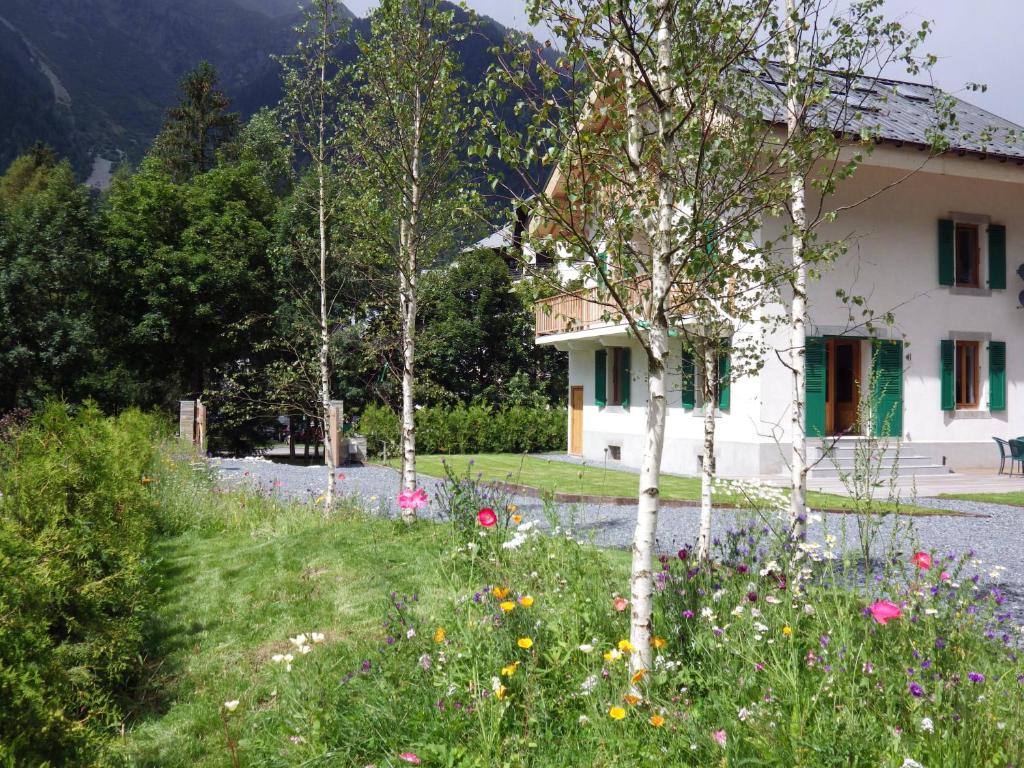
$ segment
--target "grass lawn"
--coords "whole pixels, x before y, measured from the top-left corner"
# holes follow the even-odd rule
[[[511,482],[540,490],[585,495],[636,498],[638,479],[636,474],[620,470],[572,464],[565,462],[515,454],[483,454],[474,456],[460,455],[426,455],[417,457],[417,470],[428,476],[444,477],[443,461],[448,461],[460,474],[465,472],[471,459],[475,471],[482,473],[485,479]],[[670,476],[662,475],[661,496],[665,500],[700,501],[700,478]],[[826,511],[843,511],[854,509],[852,500],[842,496],[810,491],[807,502],[815,509]],[[936,510],[900,503],[899,510],[901,514],[936,514]],[[741,505],[746,501],[741,497],[718,493],[715,497],[717,502]],[[895,505],[880,504],[881,509],[888,512],[895,511]]]
[[[1024,507],[1024,491],[1017,491],[1015,492],[993,493],[957,494],[941,494],[939,498],[971,501],[983,503],[999,504],[1009,506]]]

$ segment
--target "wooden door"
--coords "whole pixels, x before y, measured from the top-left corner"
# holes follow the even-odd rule
[[[570,392],[570,453],[574,455],[582,455],[583,449],[583,386],[572,386]]]
[[[829,365],[829,394],[832,407],[832,420],[831,431],[835,434],[859,434],[858,417],[858,409],[860,397],[860,370],[861,366],[860,353],[861,341],[857,340],[834,339],[830,344]]]

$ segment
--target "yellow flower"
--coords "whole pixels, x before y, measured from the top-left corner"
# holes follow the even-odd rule
[[[501,675],[507,677],[513,676],[519,665],[518,661],[511,664],[507,665],[501,669]]]
[[[498,587],[496,586],[492,588],[492,593],[495,598],[502,600],[508,595],[510,589],[503,587]]]
[[[533,645],[533,639],[526,637],[517,639],[517,644],[520,648],[525,649],[530,649]]]
[[[519,525],[522,521],[522,516],[518,514],[513,514],[511,518],[512,522],[517,525]]]
[[[636,684],[640,682],[645,676],[648,670],[643,669],[639,669],[631,678],[631,683]]]
[[[782,628],[782,633],[785,637],[789,637],[792,636],[793,632],[792,628],[787,625]]]
[[[515,602],[509,601],[504,601],[499,604],[499,606],[503,612],[508,613],[514,610],[516,606]]]
[[[626,652],[630,652],[634,650],[634,647],[629,640],[623,639],[618,642],[617,646],[620,651]]]
[[[434,642],[439,644],[444,642],[446,637],[446,630],[443,628],[438,628],[434,634]]]
[[[622,652],[617,649],[613,649],[602,654],[605,661],[616,661],[622,657]]]
[[[505,698],[507,692],[507,688],[503,684],[499,684],[494,690],[497,699],[501,700]]]
[[[665,722],[665,718],[659,715],[655,714],[650,717],[649,720],[650,724],[654,727],[659,728],[663,726]]]
[[[610,709],[608,714],[612,719],[617,720],[623,720],[626,716],[626,711],[623,707],[615,706]]]
[[[506,508],[510,513],[514,513],[516,512],[518,508],[516,504],[508,504]]]
[[[653,640],[653,644],[656,649],[664,648],[667,644],[667,642],[664,638],[656,637]]]
[[[641,697],[637,696],[633,694],[626,694],[623,696],[623,700],[630,705],[634,706],[641,701]]]
[[[519,598],[519,603],[523,606],[529,608],[534,604],[534,598],[529,595],[525,595]]]

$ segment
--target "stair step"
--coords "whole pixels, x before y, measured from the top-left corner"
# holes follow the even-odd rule
[[[935,464],[934,458],[924,456],[901,456],[890,458],[874,459],[870,462],[872,467],[879,467],[883,469],[889,469],[895,466],[899,468],[909,468],[923,466],[930,466]],[[817,460],[815,467],[832,467],[836,466],[846,469],[851,469],[855,467],[857,462],[852,458],[825,457]]]
[[[946,466],[935,464],[905,467],[901,465],[897,474],[901,476],[926,476],[950,474],[952,470]],[[836,479],[840,477],[840,472],[849,473],[849,468],[819,465],[809,470],[809,477],[813,479]],[[879,480],[884,482],[888,475],[884,468],[880,473]]]

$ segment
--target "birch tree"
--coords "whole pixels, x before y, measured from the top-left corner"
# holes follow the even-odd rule
[[[365,183],[384,214],[376,231],[368,228],[367,237],[393,255],[401,320],[401,486],[404,491],[416,490],[415,376],[418,285],[420,272],[451,245],[459,226],[457,213],[468,201],[465,187],[467,115],[463,106],[468,90],[460,76],[454,45],[467,33],[454,19],[454,12],[437,0],[385,0],[370,14],[371,38],[359,41],[361,57],[352,75],[357,87],[357,107],[352,116],[353,129],[361,132],[358,154]],[[415,509],[403,509],[403,519],[414,520]]]
[[[763,81],[776,94],[777,102],[772,121],[784,124],[785,133],[780,166],[788,177],[788,199],[784,207],[791,256],[789,365],[793,401],[790,413],[791,453],[791,536],[804,537],[807,517],[806,491],[808,470],[805,391],[808,291],[811,274],[845,252],[844,242],[823,240],[819,235],[822,226],[846,211],[899,184],[927,163],[927,153],[916,169],[856,200],[837,206],[832,199],[841,182],[851,177],[868,156],[879,134],[879,124],[871,115],[885,100],[884,90],[895,86],[878,82],[895,67],[907,74],[920,76],[935,60],[919,51],[930,30],[929,21],[912,30],[884,15],[884,0],[864,0],[838,5],[830,0],[779,0],[778,21],[773,24],[775,30],[757,63]],[[950,101],[939,94],[932,106],[932,126],[928,132],[933,151],[941,150],[945,142],[942,130],[955,122]],[[813,206],[808,206],[808,191],[813,191]],[[878,85],[882,97],[872,95]],[[844,154],[843,150],[852,147],[857,151]]]
[[[494,102],[511,99],[534,115],[525,138],[505,129],[497,117],[488,120],[501,150],[531,192],[532,250],[555,250],[582,278],[583,288],[569,291],[583,300],[603,305],[606,319],[620,321],[644,353],[649,395],[630,569],[632,672],[652,668],[653,562],[667,406],[669,339],[679,335],[703,339],[717,366],[718,332],[734,333],[738,325],[755,318],[758,302],[745,300],[771,288],[774,280],[754,236],[763,215],[780,201],[778,177],[763,157],[776,149],[760,118],[770,96],[752,85],[743,65],[755,57],[772,16],[770,0],[723,4],[701,0],[640,0],[615,4],[542,0],[533,5],[534,21],[544,21],[565,44],[566,54],[554,63],[525,47],[511,53],[489,84]],[[709,516],[713,452],[706,452],[704,495]],[[712,444],[714,419],[713,395],[705,393],[705,415]],[[705,374],[704,381],[713,387],[716,374]]]
[[[284,95],[279,106],[280,119],[297,155],[309,160],[314,189],[308,198],[297,196],[299,202],[307,198],[316,218],[316,235],[313,239],[316,256],[314,276],[318,301],[316,309],[318,332],[317,357],[319,380],[320,412],[323,426],[326,481],[323,497],[325,515],[334,505],[336,457],[328,435],[331,397],[330,344],[331,338],[329,277],[331,268],[332,246],[329,237],[336,199],[332,175],[340,145],[338,102],[342,85],[334,52],[343,39],[344,27],[340,13],[341,5],[335,0],[313,0],[298,31],[299,38],[295,53],[281,58]]]

